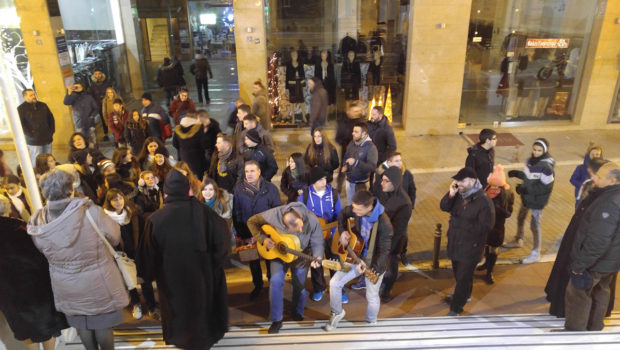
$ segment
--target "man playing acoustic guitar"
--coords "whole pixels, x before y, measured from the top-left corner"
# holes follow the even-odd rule
[[[366,189],[355,193],[352,199],[352,205],[345,207],[341,212],[338,219],[339,223],[339,240],[340,248],[333,253],[340,255],[340,250],[348,251],[347,262],[351,257],[354,262],[348,272],[338,270],[330,281],[330,300],[331,316],[324,330],[329,331],[334,330],[345,316],[345,312],[342,307],[342,289],[345,284],[363,274],[366,282],[366,298],[367,302],[366,321],[371,324],[376,323],[380,307],[379,291],[390,253],[393,229],[389,219],[385,213],[383,206]],[[354,240],[358,241],[355,247],[363,246],[358,258],[352,249],[347,249]],[[337,240],[337,234],[332,238]]]
[[[261,245],[265,245],[268,250],[272,250],[276,248],[272,239],[268,237],[262,229],[262,225],[270,225],[274,228],[286,234],[292,234],[299,238],[300,251],[311,252],[315,260],[309,265],[314,268],[321,266],[320,262],[324,254],[324,242],[322,229],[316,217],[303,203],[294,202],[289,204],[273,208],[253,216],[248,220],[247,225],[251,233]],[[283,289],[286,273],[289,267],[291,268],[293,291],[292,301],[293,311],[292,318],[297,321],[303,320],[303,316],[306,297],[305,283],[309,267],[303,259],[294,260],[289,264],[277,258],[270,261],[271,272],[270,287],[270,310],[272,323],[267,333],[272,334],[278,333],[282,325],[283,311]]]

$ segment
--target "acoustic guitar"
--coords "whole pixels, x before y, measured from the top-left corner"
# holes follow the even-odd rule
[[[263,225],[261,228],[264,234],[274,242],[275,247],[272,249],[268,249],[265,242],[261,243],[257,242],[257,249],[259,254],[266,260],[272,260],[278,258],[287,263],[291,262],[298,258],[311,262],[317,260],[312,256],[301,252],[300,242],[298,237],[295,235],[278,232],[272,225]],[[342,265],[338,261],[322,259],[320,264],[325,268],[338,271],[342,269]]]
[[[329,223],[328,224],[326,220],[322,218],[317,217],[322,229],[324,240],[327,240],[331,235],[331,229],[338,226],[338,222],[336,221]]]
[[[353,226],[354,218],[352,217],[347,219],[347,228],[350,235],[349,243],[345,249],[340,243],[340,233],[338,230],[334,235],[331,246],[332,253],[339,256],[340,261],[352,264],[357,264],[361,263],[361,259],[359,257],[363,251],[364,247],[364,241],[357,238],[359,237],[354,232],[352,226]],[[378,280],[379,276],[369,268],[364,268],[364,274],[374,285]]]

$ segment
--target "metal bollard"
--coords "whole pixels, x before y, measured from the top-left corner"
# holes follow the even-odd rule
[[[436,228],[434,236],[434,241],[433,256],[432,265],[433,269],[438,269],[439,267],[439,255],[441,243],[442,230],[441,232],[442,225],[439,222],[437,225],[436,223]]]

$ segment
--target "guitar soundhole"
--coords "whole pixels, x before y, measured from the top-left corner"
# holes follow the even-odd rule
[[[287,254],[287,247],[286,243],[282,242],[280,242],[276,245],[276,249],[282,254]]]

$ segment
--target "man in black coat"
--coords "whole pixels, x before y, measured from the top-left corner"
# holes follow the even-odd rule
[[[491,129],[482,129],[479,135],[479,142],[473,146],[468,148],[468,156],[466,160],[465,166],[474,169],[483,188],[485,188],[487,184],[487,177],[493,172],[495,152],[494,148],[497,142],[497,136],[495,131]]]
[[[277,172],[278,166],[272,153],[267,148],[263,146],[261,138],[256,128],[247,131],[245,138],[245,146],[243,153],[243,157],[244,161],[255,160],[260,166],[261,173],[265,179],[270,182],[273,177]]]
[[[462,169],[454,176],[449,191],[442,199],[440,203],[441,210],[450,213],[450,224],[447,234],[448,238],[447,255],[452,261],[452,267],[456,282],[454,293],[450,298],[450,310],[447,316],[457,316],[463,312],[463,308],[471,294],[473,283],[473,275],[477,264],[481,258],[486,240],[488,234],[494,226],[495,210],[491,199],[486,196],[474,170],[466,167]]]
[[[371,112],[370,121],[368,124],[368,134],[377,148],[378,156],[377,165],[384,162],[387,158],[388,153],[396,150],[397,147],[394,132],[388,121],[387,117],[384,116],[382,106],[374,106]]]
[[[600,188],[601,192],[596,200],[587,209],[578,228],[571,252],[570,281],[566,289],[565,308],[566,312],[565,329],[569,331],[600,331],[605,326],[603,322],[609,301],[610,287],[615,275],[620,269],[620,165],[611,162],[602,166],[592,178],[596,187]]]
[[[181,119],[180,124],[175,127],[173,137],[173,146],[177,149],[179,160],[186,162],[194,173],[197,179],[201,179],[207,167],[206,160],[204,156],[206,148],[206,139],[203,130],[203,126],[194,112],[188,112],[185,118]]]
[[[223,337],[228,328],[228,313],[227,288],[224,267],[230,247],[230,231],[224,219],[207,206],[188,194],[190,188],[189,179],[175,169],[171,169],[165,181],[163,192],[167,194],[164,207],[158,210],[146,219],[145,232],[141,241],[137,263],[139,274],[146,281],[157,280],[162,316],[163,337],[166,343],[182,348],[195,349],[209,348]]]
[[[360,254],[360,262],[352,265],[350,271],[338,270],[330,280],[330,302],[331,316],[328,323],[323,328],[327,331],[331,331],[337,328],[338,324],[344,317],[346,313],[342,306],[342,289],[345,284],[363,274],[369,269],[378,275],[377,283],[373,283],[367,276],[363,277],[366,287],[367,308],[366,313],[366,321],[373,325],[376,321],[380,308],[379,290],[387,267],[393,233],[393,229],[389,219],[384,212],[384,208],[380,202],[374,198],[368,190],[362,190],[355,193],[352,205],[347,206],[340,212],[338,220],[338,229],[340,233],[340,245],[346,249],[353,234],[359,240],[364,241],[364,248]],[[353,222],[349,231],[349,218]]]
[[[202,125],[205,139],[205,156],[206,164],[209,166],[212,154],[215,150],[216,145],[217,137],[221,132],[220,126],[218,121],[209,117],[207,110],[198,110],[197,113],[200,121]]]
[[[384,284],[383,289],[380,295],[382,301],[387,302],[391,299],[390,294],[398,274],[398,263],[400,255],[404,249],[404,245],[407,241],[408,231],[408,223],[412,213],[412,205],[409,198],[402,188],[402,181],[403,177],[400,168],[394,166],[387,169],[381,176],[376,179],[379,184],[375,189],[375,195],[385,209],[385,213],[389,218],[392,225],[394,234],[392,238],[391,248],[387,270],[383,280]]]
[[[37,97],[32,89],[26,89],[22,92],[25,102],[19,105],[17,109],[32,161],[34,166],[38,154],[52,154],[52,147],[53,135],[55,131],[55,121],[54,117],[46,104],[37,100]]]
[[[208,87],[208,83],[209,79],[213,79],[213,74],[209,63],[207,59],[201,54],[195,54],[195,61],[191,64],[190,68],[190,72],[195,76],[196,80],[196,84],[198,92],[198,100],[201,105],[203,102],[203,88],[204,90],[204,95],[206,103],[210,104],[211,101],[209,95]]]

